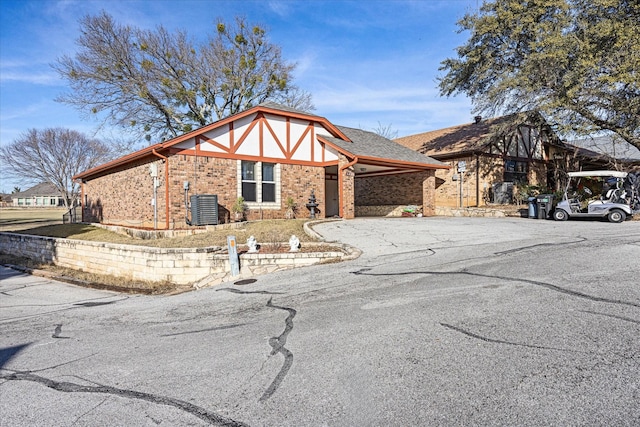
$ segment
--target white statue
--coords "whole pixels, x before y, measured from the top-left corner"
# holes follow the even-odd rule
[[[247,244],[249,248],[248,253],[254,253],[258,252],[257,247],[257,242],[254,236],[252,234],[247,240]]]
[[[296,252],[299,250],[300,246],[300,242],[298,238],[294,235],[293,234],[289,240],[290,250],[290,252]]]

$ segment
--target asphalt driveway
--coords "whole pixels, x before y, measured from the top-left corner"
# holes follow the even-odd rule
[[[559,222],[513,218],[435,218],[339,220],[314,226],[328,240],[338,240],[359,247],[364,253],[356,260],[265,275],[248,284],[228,284],[174,296],[132,296],[81,288],[0,269],[0,426],[185,425],[320,426],[459,425],[640,425],[640,221],[618,224],[578,221]]]

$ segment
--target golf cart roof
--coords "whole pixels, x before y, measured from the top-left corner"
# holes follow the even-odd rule
[[[589,171],[569,172],[568,175],[570,177],[610,177],[625,178],[628,174],[627,172],[615,171],[600,170],[598,171]]]

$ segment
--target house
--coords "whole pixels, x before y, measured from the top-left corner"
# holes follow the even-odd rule
[[[12,194],[0,193],[0,207],[7,207],[12,206]]]
[[[528,112],[484,120],[476,115],[474,122],[399,138],[395,141],[405,146],[449,165],[452,169],[439,169],[436,173],[436,206],[450,208],[483,206],[491,203],[502,204],[511,203],[515,185],[520,184],[536,185],[554,190],[558,188],[563,171],[571,168],[571,154],[538,112]]]
[[[249,220],[285,218],[288,198],[297,205],[297,217],[310,217],[307,207],[314,193],[317,218],[338,216],[347,219],[363,215],[387,215],[409,205],[420,206],[426,216],[435,214],[435,171],[449,166],[373,133],[357,129],[334,125],[325,118],[272,103],[265,103],[165,142],[156,144],[79,174],[73,178],[81,181],[81,196],[84,221],[152,228],[177,229],[200,224],[201,207],[209,210],[206,223],[221,223],[233,220],[232,207],[239,197],[244,197],[245,218]]]
[[[49,183],[41,183],[22,192],[11,194],[12,203],[14,207],[57,207],[64,206],[64,202],[63,197],[54,185]]]

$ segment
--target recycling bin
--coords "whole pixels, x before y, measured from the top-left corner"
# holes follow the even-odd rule
[[[541,194],[536,197],[536,201],[537,217],[539,219],[547,219],[551,218],[553,207],[553,202],[554,194]]]
[[[536,219],[537,217],[537,201],[536,203],[537,198],[535,197],[529,197],[528,200],[528,218]]]

